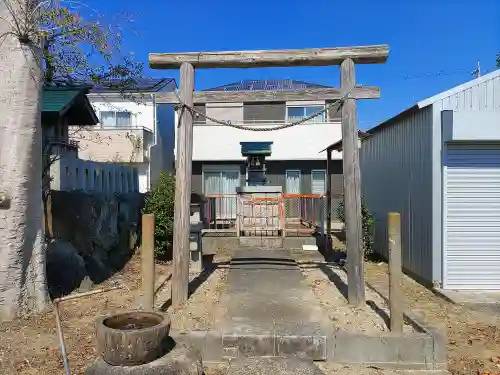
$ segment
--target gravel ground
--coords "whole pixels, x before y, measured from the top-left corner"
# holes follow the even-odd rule
[[[61,304],[60,313],[72,375],[82,375],[86,367],[97,357],[94,333],[94,321],[97,316],[137,307],[140,296],[140,260],[138,256],[134,256],[123,269],[106,282],[96,287],[97,289],[116,284],[121,285],[123,289],[115,290],[102,294],[70,300]],[[53,313],[49,312],[29,319],[20,319],[10,322],[0,323],[0,374],[41,375],[57,375],[64,374]],[[219,262],[218,267],[205,274],[195,282],[191,283],[191,296],[183,310],[174,311],[169,307],[171,263],[157,264],[156,268],[158,292],[156,298],[158,304],[171,314],[174,329],[190,330],[209,327],[215,316],[219,292],[223,287],[226,272],[225,262],[228,258],[228,254],[221,254],[214,257],[214,262]]]
[[[311,264],[300,264],[303,275],[312,288],[313,292],[328,315],[331,321],[338,327],[344,330],[354,332],[362,332],[366,334],[377,334],[388,331],[389,310],[384,300],[376,293],[368,289],[365,290],[367,303],[366,307],[362,309],[355,309],[348,305],[346,297],[347,295],[347,276],[345,272],[334,266],[323,263]],[[413,331],[411,326],[405,325],[404,327],[405,331],[409,332]]]
[[[159,303],[158,308],[163,311],[167,307],[170,312],[172,321],[172,328],[177,331],[182,333],[194,330],[209,330],[213,325],[214,321],[219,313],[219,298],[226,285],[225,283],[228,271],[228,262],[230,258],[227,254],[217,254],[214,258],[214,267],[208,268],[205,272],[200,275],[190,275],[190,287],[189,291],[190,295],[188,302],[182,308],[174,310],[169,307],[170,301],[170,282],[158,296]],[[166,303],[161,304],[161,301],[166,301]]]

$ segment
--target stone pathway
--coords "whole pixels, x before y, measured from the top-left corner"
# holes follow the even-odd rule
[[[227,356],[234,357],[239,353],[249,356],[271,356],[298,355],[315,360],[326,359],[326,342],[331,333],[332,328],[313,293],[305,281],[298,266],[286,250],[277,250],[244,249],[235,251],[231,261],[227,281],[227,291],[220,301],[225,306],[225,313],[219,324],[223,339],[223,346]]]

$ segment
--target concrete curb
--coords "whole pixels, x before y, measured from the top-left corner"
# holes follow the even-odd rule
[[[439,290],[436,288],[431,288],[432,293],[442,299],[449,303],[456,305],[460,305],[455,301],[447,296]]]
[[[330,337],[324,336],[299,336],[274,334],[250,335],[225,335],[221,332],[213,331],[192,331],[186,334],[171,332],[171,336],[177,341],[190,345],[198,351],[204,362],[215,363],[224,363],[228,361],[245,357],[273,357],[296,356],[316,361],[325,361],[346,364],[369,365],[384,368],[407,370],[446,370],[446,354],[444,337],[432,327],[424,326],[425,332],[407,333],[400,335],[389,333],[373,336],[348,332],[338,329]]]
[[[432,346],[433,352],[432,361],[435,365],[437,369],[447,369],[447,348],[446,350],[447,341],[446,336],[435,327],[428,324],[422,316],[416,313],[405,310],[403,313],[405,321],[412,326],[416,331],[429,336],[432,340]],[[368,282],[365,281],[366,286],[371,290],[376,293],[388,303],[388,298],[374,286]]]
[[[442,369],[442,366],[434,362],[433,343],[432,337],[424,333],[408,333],[401,335],[388,333],[375,336],[354,333],[338,330],[334,337],[331,349],[331,356],[329,356],[328,361],[333,362],[349,364],[370,365],[384,368],[422,370],[429,370]]]
[[[191,345],[200,353],[204,361],[215,362],[222,362],[243,357],[273,357],[296,356],[309,359],[315,361],[326,361],[328,353],[328,337],[320,335],[309,336],[289,335],[274,333],[255,335],[245,335],[225,334],[215,331],[193,331],[184,334],[174,332],[170,332],[173,339],[182,343]]]

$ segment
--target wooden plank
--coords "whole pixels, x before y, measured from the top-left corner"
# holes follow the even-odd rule
[[[141,274],[143,298],[142,308],[146,311],[154,311],[154,290],[155,274],[154,251],[154,246],[155,218],[154,214],[143,214],[142,217],[141,240]]]
[[[289,91],[266,91],[262,90],[254,91],[199,91],[194,93],[194,104],[215,103],[230,103],[234,102],[238,103],[255,102],[277,102],[311,100],[336,100],[341,98],[341,92],[339,88],[319,88]],[[351,92],[350,96],[357,99],[376,99],[380,98],[380,88],[375,86],[358,86]],[[166,93],[155,93],[155,99],[157,103],[179,103],[177,95],[171,91]]]
[[[389,51],[388,45],[374,45],[370,46],[361,46],[325,48],[274,50],[239,51],[195,52],[173,53],[149,53],[149,66],[154,69],[174,69],[179,67],[184,63],[190,63],[196,68],[246,68],[288,66],[320,66],[339,65],[346,59],[351,59],[354,63],[363,64],[385,63],[388,57]]]
[[[190,212],[191,186],[193,142],[193,117],[191,111],[185,110],[181,112],[181,122],[178,130],[176,172],[176,182],[174,212],[173,264],[172,291],[172,303],[173,307],[178,307],[187,301],[188,295],[189,271],[189,254]],[[189,106],[193,106],[194,78],[194,68],[190,63],[185,63],[181,65],[180,74],[180,95],[182,100]]]
[[[389,260],[389,296],[390,318],[390,330],[393,332],[403,333],[403,313],[404,307],[403,302],[402,281],[403,273],[402,275],[401,244],[401,227],[400,214],[398,213],[392,212],[388,214],[388,238]]]
[[[360,170],[359,163],[357,111],[356,103],[356,99],[346,99],[342,108],[342,126],[343,160],[344,198],[345,213],[347,262],[348,276],[348,299],[350,304],[356,307],[364,307],[365,301],[365,293],[362,236],[361,203]],[[354,60],[347,59],[341,63],[341,88],[343,93],[349,92],[355,84],[355,69]]]

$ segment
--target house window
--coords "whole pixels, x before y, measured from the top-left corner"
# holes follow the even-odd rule
[[[313,194],[317,194],[322,195],[326,194],[326,170],[312,170],[311,173],[311,193]]]
[[[132,113],[125,111],[100,111],[100,120],[103,127],[128,127],[132,126]]]
[[[203,171],[203,190],[208,199],[209,209],[209,216],[213,218],[236,219],[236,188],[240,186],[240,173],[239,169],[230,169],[224,170],[221,166],[221,168],[208,169]]]
[[[324,106],[321,105],[317,106],[299,106],[287,107],[287,122],[294,122],[299,121],[312,115],[324,109]],[[319,123],[325,121],[325,116],[324,112],[314,118],[307,121],[307,123]]]
[[[286,173],[286,193],[289,194],[300,194],[300,179],[301,175],[299,170],[287,170]]]

